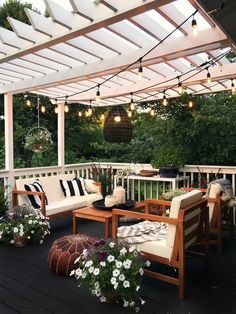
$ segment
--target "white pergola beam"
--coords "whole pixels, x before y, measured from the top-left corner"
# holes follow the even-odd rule
[[[106,60],[96,62],[86,65],[75,67],[69,70],[60,70],[55,77],[54,72],[43,77],[37,77],[33,79],[15,83],[14,85],[4,86],[2,92],[10,92],[18,93],[37,88],[48,87],[73,82],[84,79],[100,77],[106,75],[110,75],[117,72],[117,70],[122,68],[136,60],[138,60],[148,49],[143,48],[131,53],[110,58]],[[179,45],[179,38],[170,39],[166,45],[161,45],[146,56],[143,61],[143,65],[146,66],[162,62],[164,57],[166,61],[205,51],[206,49],[211,50],[224,47],[228,45],[227,37],[218,29],[211,29],[200,32],[193,42],[193,36],[189,35],[181,39],[181,45]],[[132,67],[137,68],[138,64]]]
[[[169,3],[174,0],[146,0],[145,2],[142,0],[137,0],[134,5],[132,0],[132,5],[128,5],[120,10],[119,12],[115,13],[110,10],[108,14],[99,16],[92,22],[85,19],[81,19],[77,16],[73,16],[73,22],[72,20],[73,27],[70,31],[66,28],[60,32],[58,32],[51,37],[51,39],[40,42],[34,45],[24,45],[20,47],[22,49],[17,53],[8,55],[1,59],[3,63],[16,58],[19,58],[24,56],[46,48],[50,47],[59,43],[68,41],[79,36],[82,36],[99,29],[120,21],[142,13],[152,9]],[[10,36],[15,35],[14,40],[11,40],[11,42],[15,40],[21,41],[13,32],[7,31],[14,34]],[[0,39],[2,34],[0,28]],[[52,1],[47,0],[48,3]],[[78,23],[78,18],[79,20],[79,26]],[[76,19],[76,23],[74,22]]]
[[[132,91],[135,95],[135,93],[139,93],[138,91],[142,89],[142,92],[161,91],[166,90],[173,87],[174,84],[176,88],[178,83],[178,82],[176,77],[167,77],[166,80],[172,80],[168,83],[164,83],[162,78],[155,79],[150,82],[145,82],[139,81],[138,83],[119,88],[105,89],[100,88],[101,94],[101,98],[114,98],[122,96],[129,95]],[[211,74],[212,82],[220,80],[230,79],[234,77],[236,72],[236,63],[226,64],[221,66],[215,67],[210,67],[209,70]],[[184,87],[185,86],[189,86],[197,84],[206,83],[206,69],[193,77],[189,78],[188,77],[194,73],[182,77]],[[73,96],[78,100],[84,101],[88,101],[95,98],[95,94],[94,90],[88,92],[80,94],[81,95]],[[151,88],[150,85],[157,85]],[[73,100],[72,96],[69,100]],[[189,79],[185,80],[187,77]]]

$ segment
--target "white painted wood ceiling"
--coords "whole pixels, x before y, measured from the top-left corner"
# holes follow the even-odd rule
[[[162,91],[166,90],[167,96],[174,97],[178,96],[178,75],[189,93],[204,93],[230,89],[232,79],[236,78],[236,64],[230,62],[223,54],[231,49],[233,45],[224,33],[199,6],[196,0],[128,0],[108,0],[104,1],[84,0],[68,0],[68,8],[64,9],[51,0],[44,0],[50,17],[45,17],[28,9],[26,11],[31,25],[25,24],[10,17],[8,19],[14,31],[0,28],[0,93],[13,93],[30,92],[48,96],[52,99],[64,100],[67,94],[69,102],[79,102],[88,104],[90,100],[94,101],[98,83],[100,84],[101,100],[100,105],[111,105],[130,102],[130,93],[134,93],[134,101],[151,100],[163,97]],[[184,24],[154,50],[142,59],[143,77],[141,81],[137,81],[138,62],[106,82],[102,82],[139,59],[193,13],[198,10],[194,17],[197,21],[199,31],[197,37],[192,34],[191,19]],[[209,67],[213,83],[206,84],[206,70],[199,72],[194,68],[211,59],[215,60],[214,65]],[[191,76],[184,74],[192,69]]]

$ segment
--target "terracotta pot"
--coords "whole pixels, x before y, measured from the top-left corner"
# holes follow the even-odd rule
[[[29,239],[25,236],[21,236],[15,235],[14,238],[14,245],[17,247],[23,247],[29,244],[30,240],[31,239]]]

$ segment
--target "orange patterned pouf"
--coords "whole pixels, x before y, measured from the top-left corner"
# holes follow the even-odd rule
[[[74,263],[76,259],[80,256],[84,249],[88,249],[93,245],[97,238],[93,237],[83,234],[70,234],[72,235],[67,235],[60,238],[53,242],[49,252],[47,261],[50,269],[57,274],[64,276],[69,276],[71,271],[79,267]]]

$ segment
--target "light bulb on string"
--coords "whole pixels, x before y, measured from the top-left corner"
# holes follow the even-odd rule
[[[210,84],[211,82],[211,75],[208,68],[207,69],[207,83]]]
[[[43,104],[40,108],[41,112],[44,113],[46,112],[46,108]]]
[[[191,100],[189,100],[188,105],[189,108],[193,108],[193,101]]]
[[[82,112],[80,110],[78,113],[78,117],[82,117]]]
[[[25,95],[24,98],[25,98],[27,107],[30,107],[31,105],[31,101],[29,97],[29,95]]]
[[[90,100],[90,105],[88,109],[88,113],[90,117],[91,116],[93,112],[92,105],[91,107],[92,100]]]
[[[122,120],[121,119],[120,115],[116,115],[114,118],[114,121],[118,123]]]
[[[150,110],[150,114],[152,117],[155,116],[155,110],[153,108]]]
[[[183,88],[181,80],[180,82],[180,77],[178,77],[178,93],[181,95],[183,92]]]
[[[127,114],[130,119],[132,116],[132,111],[130,110],[129,109]]]
[[[67,113],[69,112],[69,108],[67,100],[68,96],[66,95],[64,106],[64,110],[66,114]]]
[[[133,98],[133,93],[130,93],[131,97],[131,102],[130,103],[129,110],[132,111],[135,109],[135,106]]]
[[[192,26],[192,32],[195,37],[198,33],[198,28],[196,19],[195,19],[193,15]]]
[[[89,112],[87,111],[85,111],[85,116],[88,117],[89,117]]]
[[[140,58],[139,61],[140,62],[138,70],[138,74],[137,79],[140,80],[142,79],[143,75],[142,59],[143,58]]]
[[[105,116],[103,112],[100,117],[100,118],[102,121],[105,120]]]
[[[100,102],[100,85],[99,83],[97,87],[98,87],[97,93],[96,91],[96,96],[95,100],[98,105]]]
[[[163,101],[162,102],[163,106],[167,106],[168,105],[168,101],[166,95],[165,94],[165,90],[163,93]]]
[[[234,81],[235,80],[231,79],[231,90],[232,94],[235,94],[236,89],[235,86]]]

